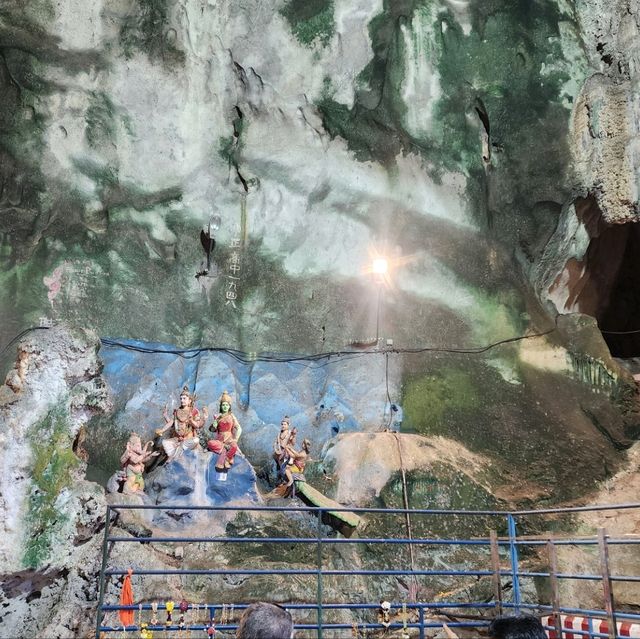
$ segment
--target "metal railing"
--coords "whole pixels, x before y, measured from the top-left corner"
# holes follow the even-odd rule
[[[540,521],[578,513],[629,510],[640,512],[640,503],[614,505],[517,511],[355,508],[194,506],[110,505],[106,512],[96,629],[96,637],[121,636],[129,632],[140,632],[142,613],[153,609],[150,601],[127,606],[104,602],[107,580],[126,575],[129,568],[139,577],[194,576],[226,577],[279,576],[302,576],[314,579],[306,600],[284,604],[287,609],[304,617],[315,612],[314,623],[296,620],[296,637],[365,637],[371,631],[387,628],[404,630],[425,639],[429,628],[442,628],[445,613],[449,628],[482,630],[496,614],[528,612],[547,617],[546,626],[550,637],[604,637],[611,639],[630,635],[618,634],[620,623],[640,623],[640,615],[616,608],[613,584],[640,582],[640,575],[612,574],[609,557],[609,548],[634,547],[640,549],[640,535],[610,537],[602,527],[592,536],[561,535],[544,531],[531,535],[518,535],[518,527],[530,527],[531,518]],[[208,511],[211,516],[234,513],[269,515],[303,513],[315,518],[315,534],[306,537],[218,536],[125,536],[112,534],[112,524],[123,511],[149,511]],[[179,568],[160,569],[110,566],[110,552],[115,544],[262,544],[310,548],[303,567],[217,568],[213,569]],[[387,544],[399,548],[464,548],[475,553],[483,567],[469,569],[467,559],[463,568],[422,566],[392,568],[331,568],[325,566],[325,551],[342,545],[374,547]],[[482,529],[469,539],[443,537],[438,535],[391,538],[382,536],[362,537],[327,536],[325,521],[330,512],[349,512],[364,516],[409,518],[440,522],[454,517],[458,523],[474,518],[473,525]],[[412,580],[414,587],[403,602],[391,601],[392,614],[388,620],[362,618],[375,614],[381,604],[370,601],[329,601],[325,592],[326,579],[335,577],[384,579],[399,578]],[[224,619],[224,610],[243,611],[249,601],[189,605],[188,623],[179,626],[175,621],[148,626],[148,630],[181,633],[206,630],[214,618],[216,630],[231,635],[237,629],[237,621]],[[493,596],[489,601],[422,600],[420,579],[438,580],[447,586],[456,580],[490,580]],[[600,581],[602,609],[561,606],[561,581]],[[564,547],[597,549],[598,571],[583,572],[559,571],[557,550]],[[548,584],[548,602],[523,601],[522,583],[527,580],[542,580]],[[138,624],[127,626],[105,623],[105,614],[124,609],[138,611]],[[589,620],[587,630],[562,628],[563,616],[578,616]],[[350,611],[355,622],[329,621],[324,616],[332,611]],[[540,563],[543,549],[549,570],[523,570],[524,563]],[[502,601],[506,584],[510,592],[509,601]],[[594,624],[594,620],[605,620],[606,630]]]

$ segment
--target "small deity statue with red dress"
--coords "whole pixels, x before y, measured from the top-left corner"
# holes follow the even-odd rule
[[[218,456],[216,463],[216,471],[223,472],[229,469],[234,464],[234,457],[238,449],[238,441],[240,437],[242,429],[231,408],[231,398],[227,391],[223,391],[219,401],[219,414],[214,416],[214,420],[209,428],[211,432],[215,433],[215,438],[208,441],[207,446],[209,450]]]
[[[163,440],[162,445],[170,461],[174,460],[186,450],[194,450],[199,444],[198,430],[202,428],[209,414],[205,406],[201,414],[194,404],[195,397],[189,391],[188,386],[184,386],[180,394],[180,407],[174,410],[170,418],[167,406],[164,407],[163,414],[165,422],[165,427],[155,431],[159,437],[168,429],[172,427],[174,436]]]

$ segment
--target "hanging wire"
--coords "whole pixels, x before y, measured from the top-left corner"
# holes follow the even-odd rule
[[[174,355],[186,359],[196,358],[203,353],[219,353],[227,355],[241,363],[248,364],[254,362],[283,363],[316,363],[320,366],[329,365],[331,358],[345,360],[371,355],[386,354],[388,363],[388,354],[448,353],[461,354],[481,354],[502,345],[546,336],[556,331],[558,327],[554,326],[545,331],[511,337],[480,346],[459,348],[439,346],[427,346],[415,348],[394,348],[374,349],[361,351],[347,350],[329,351],[310,354],[264,353],[247,352],[229,348],[208,346],[191,348],[163,348],[155,346],[147,346],[126,341],[106,337],[99,339],[104,346],[115,347],[141,353]],[[15,342],[31,332],[38,330],[47,330],[52,327],[44,326],[38,326],[25,329],[13,338],[0,350],[0,355],[4,354]]]

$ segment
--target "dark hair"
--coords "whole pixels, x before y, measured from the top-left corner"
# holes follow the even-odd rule
[[[498,617],[493,620],[489,627],[489,637],[496,639],[546,639],[546,634],[544,628],[539,619],[528,615],[523,615],[519,616],[508,616]]]
[[[280,606],[274,604],[260,602],[249,605],[241,616],[236,636],[237,639],[290,639],[293,634],[293,621],[290,613]]]

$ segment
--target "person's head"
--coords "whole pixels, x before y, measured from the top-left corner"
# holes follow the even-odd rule
[[[142,452],[142,447],[141,440],[140,436],[136,433],[132,432],[130,435],[128,442],[129,448],[135,452]]]
[[[310,440],[305,438],[302,443],[302,450],[308,454],[310,452],[311,444]]]
[[[280,424],[280,432],[284,432],[288,430],[290,426],[289,418],[286,415],[282,420]]]
[[[189,391],[187,386],[184,386],[180,394],[180,404],[183,409],[190,406],[192,402],[192,397]]]
[[[236,639],[293,639],[293,621],[289,612],[277,605],[261,602],[249,605],[242,614],[236,634]]]
[[[231,396],[226,392],[228,391],[223,391],[219,401],[219,407],[220,413],[225,414],[231,412]]]
[[[504,616],[495,618],[491,623],[489,627],[489,637],[496,639],[546,639],[546,633],[539,619],[525,614],[520,616]]]

